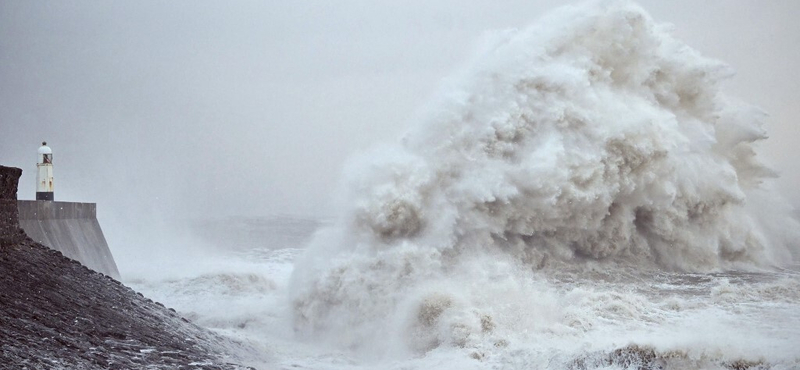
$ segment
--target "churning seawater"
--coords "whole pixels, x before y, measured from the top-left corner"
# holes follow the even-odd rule
[[[725,95],[719,85],[733,74],[725,64],[704,57],[671,35],[670,27],[654,22],[644,10],[629,1],[600,1],[557,10],[527,29],[490,33],[472,62],[447,83],[398,144],[385,146],[352,161],[345,172],[337,216],[328,223],[287,218],[233,219],[205,225],[200,233],[213,247],[175,272],[130,278],[133,287],[189,316],[197,323],[249,343],[255,349],[242,355],[266,368],[381,369],[795,369],[800,367],[800,310],[799,225],[785,201],[770,189],[774,172],[759,161],[754,145],[765,138],[763,111]]]
[[[203,222],[203,230],[218,243],[220,253],[203,252],[203,260],[210,259],[215,263],[189,263],[194,267],[129,279],[126,283],[149,297],[174,308],[194,322],[247,345],[238,359],[259,369],[679,369],[741,369],[745,368],[800,369],[800,265],[781,270],[699,273],[644,271],[616,265],[597,264],[577,269],[562,268],[523,272],[518,265],[485,261],[474,266],[483,283],[465,277],[462,281],[431,281],[435,287],[419,297],[420,306],[409,308],[412,315],[399,324],[387,320],[379,348],[383,349],[382,355],[297,335],[289,282],[295,260],[304,253],[303,247],[322,223],[294,218],[272,217],[259,219],[236,218]],[[529,281],[518,281],[513,275],[525,275]],[[343,344],[350,334],[342,332]],[[265,243],[265,233],[272,235]]]

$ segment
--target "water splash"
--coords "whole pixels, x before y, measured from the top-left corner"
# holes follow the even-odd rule
[[[638,6],[628,1],[603,1],[559,10],[528,29],[497,33],[477,58],[398,145],[377,150],[352,163],[347,172],[343,208],[337,224],[318,234],[294,272],[291,292],[297,332],[375,353],[398,351],[425,352],[443,345],[456,348],[500,348],[506,339],[500,333],[516,330],[569,334],[581,332],[589,320],[578,311],[564,313],[571,296],[560,294],[533,271],[582,270],[620,266],[627,269],[660,269],[699,272],[775,266],[796,254],[796,223],[766,182],[776,174],[758,161],[753,144],[766,138],[763,111],[723,95],[719,84],[733,73],[725,64],[704,57],[674,37]],[[608,307],[640,315],[636,300],[612,300]]]

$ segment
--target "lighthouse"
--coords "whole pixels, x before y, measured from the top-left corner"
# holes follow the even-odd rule
[[[51,148],[47,146],[47,142],[42,142],[42,146],[38,148],[37,178],[36,200],[41,200],[54,201],[54,183],[52,157],[53,156]]]

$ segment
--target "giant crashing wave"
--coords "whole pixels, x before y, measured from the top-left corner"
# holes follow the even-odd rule
[[[526,30],[497,32],[475,60],[399,144],[367,154],[349,166],[342,197],[342,211],[337,224],[317,234],[305,258],[297,262],[292,282],[292,300],[297,331],[316,337],[329,337],[355,349],[397,339],[414,351],[426,351],[445,342],[461,347],[502,323],[496,306],[509,296],[508,289],[547,300],[546,287],[529,281],[530,272],[600,263],[682,271],[711,271],[755,266],[768,267],[793,257],[796,225],[787,207],[764,181],[776,175],[757,160],[753,144],[767,137],[761,126],[766,115],[759,109],[724,96],[718,85],[733,73],[725,64],[704,57],[671,36],[669,26],[656,24],[642,8],[628,1],[607,1],[560,9]],[[452,311],[446,325],[437,324],[445,311]],[[385,352],[396,346],[388,343],[380,348]]]

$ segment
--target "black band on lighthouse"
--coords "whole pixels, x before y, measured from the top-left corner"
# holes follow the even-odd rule
[[[36,200],[46,200],[50,201],[54,200],[54,192],[36,192]]]

